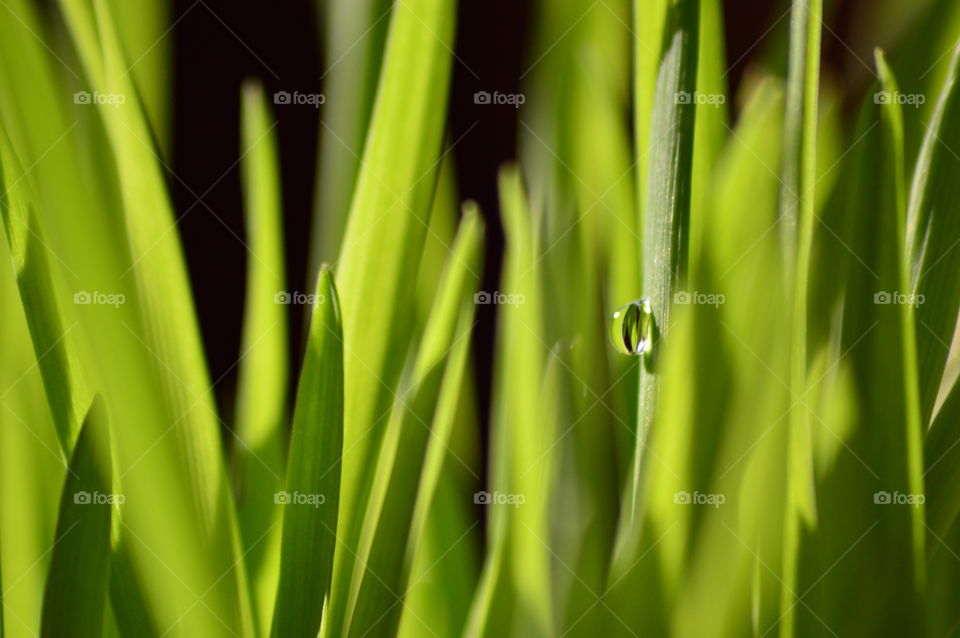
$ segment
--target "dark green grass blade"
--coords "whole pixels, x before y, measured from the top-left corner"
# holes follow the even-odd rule
[[[875,91],[897,94],[897,85],[880,53],[876,59],[882,84],[869,92],[855,138],[861,140],[851,157],[856,161],[847,192],[848,236],[843,239],[851,252],[846,261],[846,290],[839,351],[844,355],[837,363],[850,372],[851,396],[858,410],[845,418],[814,423],[825,442],[838,435],[844,440],[834,459],[817,463],[817,493],[818,527],[814,543],[817,567],[811,572],[814,583],[800,581],[797,592],[811,591],[802,604],[797,604],[797,635],[822,635],[824,623],[841,635],[859,631],[877,635],[922,635],[925,574],[923,508],[877,502],[877,494],[919,495],[923,492],[919,395],[911,303],[882,303],[883,296],[908,288],[909,271],[902,248],[905,231],[906,192],[904,183],[902,106],[895,103],[876,104]],[[880,591],[889,592],[900,601],[897,606],[878,610],[868,618],[850,618],[845,610],[865,604]],[[820,572],[842,554],[844,561],[824,576]],[[885,561],[878,563],[875,557],[882,553]],[[869,589],[854,585],[868,581]]]
[[[71,459],[61,499],[50,569],[44,596],[41,630],[41,638],[101,638],[110,566],[111,513],[115,506],[110,501],[121,496],[112,494],[111,461],[98,454],[102,442],[109,438],[109,426],[104,402],[97,397],[86,417]]]
[[[335,548],[341,474],[340,468],[343,440],[343,347],[340,307],[331,272],[323,266],[317,288],[317,303],[312,314],[308,342],[297,393],[285,488],[276,498],[284,506],[280,574],[271,633],[274,638],[315,637],[319,630],[325,602],[328,597]]]
[[[418,498],[432,498],[432,492],[419,491],[431,431],[428,425],[432,422],[451,350],[468,345],[475,306],[472,296],[478,284],[471,273],[479,270],[484,226],[474,205],[465,208],[465,215],[439,285],[434,306],[427,324],[414,368],[410,404],[398,406],[396,449],[384,447],[377,473],[390,476],[378,512],[368,510],[367,520],[374,530],[371,548],[362,558],[365,564],[359,574],[360,584],[349,626],[349,636],[389,636],[395,634],[401,608],[397,601],[405,590],[409,566],[410,543],[417,541],[409,535]]]
[[[925,299],[916,309],[918,355],[923,424],[929,423],[941,382],[960,307],[960,280],[955,276],[960,266],[960,251],[955,249],[960,237],[960,216],[955,214],[957,200],[960,196],[960,160],[953,149],[960,149],[960,90],[957,79],[960,68],[960,46],[955,53],[933,117],[929,124],[914,174],[907,220],[907,250],[911,267],[911,292]]]

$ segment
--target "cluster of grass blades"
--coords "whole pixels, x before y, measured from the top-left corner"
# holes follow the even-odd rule
[[[891,51],[862,54],[828,27],[836,3],[794,0],[750,57],[736,96],[730,94],[721,0],[535,1],[520,96],[489,91],[476,110],[519,107],[517,162],[498,168],[504,247],[497,290],[482,289],[489,211],[459,198],[446,117],[458,27],[454,0],[331,0],[321,4],[326,57],[337,62],[323,78],[318,185],[307,291],[287,293],[280,163],[272,103],[256,79],[237,87],[248,269],[234,422],[219,415],[169,191],[168,2],[147,2],[141,12],[121,0],[3,1],[0,10],[0,259],[13,265],[0,276],[0,637],[466,638],[612,636],[699,638],[960,636],[960,367],[952,351],[960,308],[960,7],[949,0],[871,2],[871,38]],[[488,383],[477,380],[477,304],[497,304],[493,364]],[[839,42],[856,71],[841,83],[822,56],[827,40]],[[303,352],[288,352],[287,315],[298,310],[308,321]],[[480,410],[481,387],[493,388],[489,410]]]

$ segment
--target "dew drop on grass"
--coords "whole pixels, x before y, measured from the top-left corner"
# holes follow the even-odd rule
[[[616,311],[613,315],[610,330],[611,341],[616,349],[623,354],[632,355],[641,355],[649,352],[652,346],[654,330],[653,317],[649,301],[645,298],[627,304]]]

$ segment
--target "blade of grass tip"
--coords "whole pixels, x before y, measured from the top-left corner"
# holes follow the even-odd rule
[[[814,217],[813,187],[815,183],[817,118],[822,0],[794,0],[791,15],[789,65],[787,80],[780,210],[781,239],[784,253],[787,298],[791,311],[790,389],[795,398],[806,394],[807,285]],[[816,521],[808,408],[801,402],[793,402],[788,418],[790,434],[788,458],[788,506],[786,510],[783,575],[781,637],[790,638],[794,635],[796,610],[794,592],[797,587],[802,528],[814,527]]]
[[[111,511],[122,503],[122,496],[112,493],[113,480],[110,459],[98,456],[96,439],[107,440],[109,433],[105,404],[101,398],[96,397],[85,419],[71,459],[61,498],[49,574],[44,594],[41,629],[41,638],[101,638],[110,565]]]
[[[689,227],[696,107],[687,97],[696,94],[700,3],[692,0],[673,0],[668,7],[651,123],[650,166],[647,180],[644,243],[643,287],[658,333],[649,353],[642,356],[651,362],[656,359],[670,328],[670,309],[674,292],[683,290],[689,266]],[[637,442],[633,463],[631,483],[624,509],[626,526],[633,527],[638,515],[639,486],[645,443],[656,414],[660,379],[649,364],[641,369],[639,382]]]
[[[317,635],[330,589],[339,505],[344,406],[343,348],[340,306],[331,272],[325,265],[321,270],[311,319],[306,353],[301,371],[294,411],[292,435],[284,490],[276,494],[273,501],[283,505],[283,519],[280,574],[276,595],[271,634],[275,638],[312,638]]]
[[[245,213],[250,254],[248,261],[246,299],[238,383],[236,429],[240,444],[236,451],[240,490],[238,515],[248,569],[255,620],[262,634],[268,631],[276,585],[276,571],[269,561],[280,540],[276,506],[271,499],[282,480],[285,410],[287,391],[287,333],[284,279],[281,196],[276,142],[267,101],[260,82],[250,81],[243,86],[242,109],[242,174],[244,185]]]
[[[393,393],[407,354],[415,313],[410,311],[408,291],[416,276],[430,211],[443,136],[445,114],[455,19],[455,2],[448,0],[407,0],[394,6],[377,97],[341,251],[337,277],[342,294],[345,343],[345,415],[342,502],[346,504],[340,514],[338,537],[346,546],[336,554],[330,613],[325,614],[323,636],[334,638],[342,633],[354,560],[373,477],[372,471],[393,399]]]
[[[954,53],[950,68],[924,139],[914,174],[908,210],[906,248],[911,265],[911,291],[921,301],[916,308],[916,334],[923,424],[929,424],[949,353],[945,345],[950,343],[956,327],[960,298],[960,287],[955,276],[960,264],[960,252],[954,249],[960,238],[960,220],[953,212],[960,193],[960,94],[957,80],[960,69],[960,45]]]
[[[183,451],[191,489],[186,496],[203,532],[200,541],[209,560],[197,572],[198,581],[191,585],[209,591],[204,608],[222,625],[222,629],[248,636],[252,631],[252,620],[241,552],[234,504],[226,478],[216,411],[182,249],[176,232],[172,206],[164,181],[164,176],[136,90],[129,75],[110,10],[104,0],[60,0],[64,16],[87,73],[97,90],[123,98],[123,104],[104,103],[97,105],[115,158],[134,276],[141,310],[143,336],[136,335],[157,360],[156,373],[173,420],[182,415],[172,429],[172,436]]]
[[[83,417],[93,397],[81,374],[72,327],[65,327],[65,319],[59,301],[66,296],[59,294],[43,235],[43,230],[26,194],[27,182],[4,131],[0,131],[0,211],[13,261],[20,298],[23,305],[44,387],[64,458],[69,457]]]
[[[480,270],[483,224],[475,203],[464,206],[464,216],[442,276],[414,366],[408,405],[403,399],[394,413],[398,430],[396,448],[384,447],[376,474],[390,476],[381,503],[375,504],[372,499],[365,518],[373,532],[369,550],[362,552],[354,578],[354,587],[357,593],[348,624],[348,636],[390,636],[396,633],[401,607],[397,602],[404,594],[410,566],[410,546],[416,540],[410,532],[418,499],[430,499],[432,494],[423,483],[426,453],[433,436],[429,426],[433,421],[450,353],[459,346],[468,347],[476,304],[471,295],[477,284],[472,273]]]

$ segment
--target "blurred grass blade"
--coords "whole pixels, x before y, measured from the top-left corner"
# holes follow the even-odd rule
[[[911,292],[924,301],[916,307],[917,343],[923,424],[929,423],[941,382],[960,307],[960,287],[955,274],[960,267],[960,252],[955,249],[960,236],[960,217],[954,214],[955,204],[960,195],[960,162],[954,149],[960,149],[960,88],[957,81],[960,70],[960,45],[955,50],[947,77],[925,136],[914,174],[907,220],[907,250],[911,264]]]
[[[926,511],[932,533],[944,538],[955,523],[960,512],[960,383],[955,383],[937,413],[924,442],[925,479],[927,499]],[[931,550],[936,551],[941,549],[938,543],[931,546]]]
[[[256,624],[261,633],[268,632],[276,586],[277,571],[271,563],[280,539],[279,528],[274,526],[279,514],[272,498],[282,481],[287,391],[287,324],[284,283],[284,263],[280,182],[276,143],[270,111],[261,84],[250,80],[243,88],[242,115],[242,173],[244,184],[245,214],[249,247],[246,298],[237,394],[236,426],[239,445],[236,449],[239,497],[238,516],[248,570]]]
[[[311,638],[317,635],[328,596],[335,546],[341,475],[340,468],[343,439],[343,349],[340,306],[331,272],[325,266],[321,269],[317,290],[317,302],[312,312],[307,348],[298,386],[288,464],[284,491],[277,493],[274,501],[284,506],[280,571],[271,634],[275,638]]]
[[[40,372],[64,457],[70,456],[84,414],[90,405],[91,394],[80,371],[72,325],[66,326],[60,303],[68,297],[59,292],[39,221],[25,191],[27,187],[26,176],[16,160],[5,132],[0,130],[0,209],[8,243],[13,259],[17,282]]]
[[[634,63],[634,111],[633,116],[635,147],[635,156],[638,163],[636,196],[637,200],[638,228],[644,229],[648,195],[649,171],[653,160],[649,153],[657,80],[662,63],[663,41],[665,30],[665,22],[669,0],[632,0],[635,43],[633,51]]]
[[[345,403],[343,476],[338,537],[346,546],[336,554],[330,612],[324,616],[324,637],[337,638],[342,632],[353,565],[372,482],[371,468],[379,451],[394,391],[408,348],[414,313],[407,310],[410,282],[415,281],[428,220],[442,144],[446,103],[455,19],[455,3],[451,0],[407,0],[394,6],[375,106],[341,251],[337,277],[342,295],[345,362]]]
[[[318,172],[310,251],[308,282],[315,278],[321,262],[334,263],[337,258],[346,225],[350,202],[361,166],[359,154],[369,127],[391,8],[390,0],[330,0],[315,2],[324,20],[326,70],[322,77],[325,102],[321,123]]]
[[[791,309],[791,345],[789,369],[789,386],[794,397],[806,396],[807,389],[807,287],[814,219],[814,192],[816,161],[816,128],[818,101],[822,0],[794,0],[792,7],[784,127],[784,140],[780,203],[781,244],[784,256],[787,302]],[[808,408],[801,402],[794,402],[790,410],[787,477],[788,503],[786,514],[781,603],[784,614],[780,626],[781,638],[794,638],[796,606],[794,592],[797,587],[803,531],[815,525],[816,518],[814,497]]]
[[[689,265],[689,227],[696,107],[690,98],[697,92],[697,73],[700,3],[690,0],[677,0],[668,7],[651,127],[649,171],[647,181],[644,245],[643,291],[650,304],[659,335],[666,335],[670,328],[670,310],[674,293],[684,289]],[[645,365],[640,373],[637,439],[632,472],[632,485],[628,493],[623,522],[631,528],[637,516],[638,490],[645,443],[657,411],[656,400],[659,390],[659,377]],[[655,358],[663,347],[662,343],[654,343],[651,357]]]
[[[60,0],[66,22],[93,87],[102,93],[124,97],[123,104],[101,103],[98,107],[116,164],[131,260],[143,325],[136,337],[155,359],[156,373],[172,423],[171,434],[182,451],[189,488],[184,496],[200,528],[201,538],[194,540],[208,559],[197,568],[191,589],[209,590],[199,616],[175,611],[174,622],[214,627],[209,621],[218,622],[215,630],[249,637],[253,630],[251,612],[234,505],[226,478],[218,422],[182,249],[175,229],[176,225],[163,174],[137,92],[130,78],[110,11],[104,0]]]
[[[472,295],[477,283],[472,273],[479,270],[483,232],[483,226],[476,206],[467,206],[451,253],[447,261],[414,366],[410,390],[406,393],[411,402],[399,399],[395,410],[396,446],[384,446],[376,473],[387,478],[381,504],[371,500],[366,518],[372,532],[371,547],[361,553],[354,584],[357,594],[350,618],[348,636],[395,636],[400,614],[398,599],[405,591],[410,568],[411,545],[417,541],[410,533],[418,499],[431,499],[433,490],[422,483],[427,449],[433,435],[430,429],[451,351],[469,344],[475,306]]]
[[[44,596],[41,629],[41,638],[101,638],[110,566],[111,511],[122,503],[122,495],[114,494],[110,459],[99,456],[97,439],[105,442],[109,436],[109,426],[104,401],[98,397],[94,401],[84,422],[73,453],[61,497],[50,569]]]

